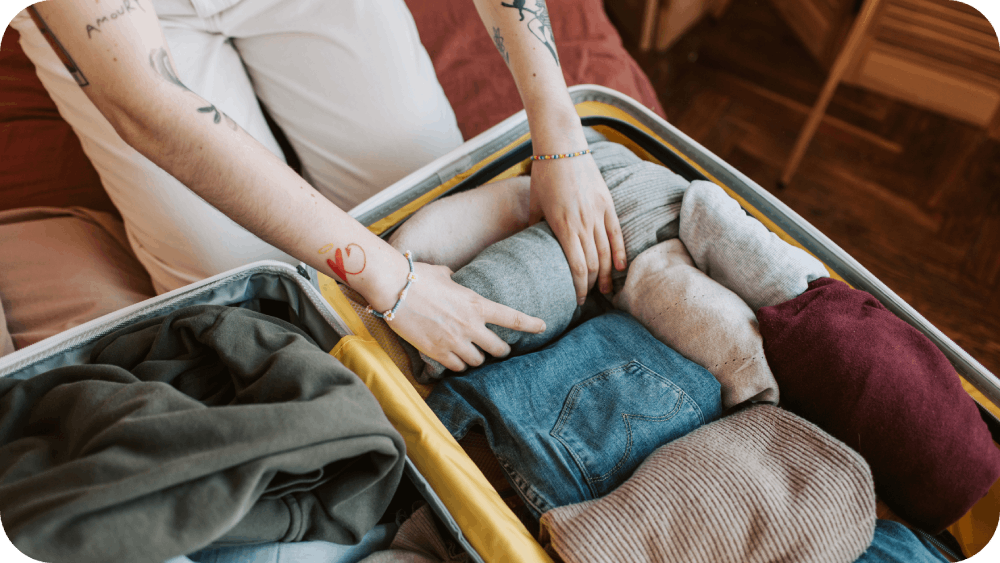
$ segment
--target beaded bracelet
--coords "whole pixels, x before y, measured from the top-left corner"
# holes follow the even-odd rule
[[[536,156],[532,155],[531,160],[546,160],[564,158],[570,158],[592,153],[589,149],[577,152],[561,154],[541,155]]]
[[[406,297],[409,288],[413,282],[418,279],[414,271],[414,265],[411,251],[407,250],[404,254],[409,264],[409,272],[407,275],[405,287],[400,291],[398,300],[392,308],[382,313],[374,310],[370,305],[366,307],[366,312],[378,318],[388,321],[393,321],[396,312],[403,302]]]

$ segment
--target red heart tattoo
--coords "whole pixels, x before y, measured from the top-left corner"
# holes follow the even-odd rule
[[[366,264],[366,256],[364,250],[358,244],[351,243],[343,250],[349,258],[351,254],[351,247],[355,247],[361,253],[363,260],[361,268],[357,271],[353,272],[346,269],[341,248],[336,249],[334,260],[327,259],[327,264],[336,275],[350,286],[350,283],[347,278],[347,274],[358,275],[364,271]]]

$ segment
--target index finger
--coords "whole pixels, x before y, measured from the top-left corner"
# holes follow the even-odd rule
[[[506,328],[518,331],[538,334],[544,332],[546,328],[545,322],[541,319],[533,317],[509,307],[495,302],[483,299],[487,302],[483,305],[484,318],[485,322]]]

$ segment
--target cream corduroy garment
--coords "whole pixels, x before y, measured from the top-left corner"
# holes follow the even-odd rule
[[[772,405],[757,405],[709,424],[655,451],[622,486],[603,498],[553,509],[541,517],[541,541],[566,562],[673,561],[716,563],[793,562],[798,563],[852,563],[866,550],[873,538],[876,519],[874,486],[869,468],[861,456],[808,421]]]
[[[624,287],[614,300],[615,307],[632,315],[659,340],[692,361],[706,368],[720,382],[723,408],[729,408],[748,400],[776,404],[779,398],[778,386],[766,361],[757,319],[746,303],[738,296],[696,268],[680,239],[671,239],[646,250],[631,263]]]

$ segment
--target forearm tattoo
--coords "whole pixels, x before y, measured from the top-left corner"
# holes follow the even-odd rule
[[[169,82],[186,90],[192,92],[179,79],[176,72],[173,67],[168,54],[165,48],[161,47],[151,51],[149,57],[149,61],[152,68],[161,76]],[[197,108],[198,113],[214,113],[213,121],[217,124],[224,118],[231,129],[236,130],[238,125],[227,115],[216,108],[213,103],[206,106]]]
[[[114,11],[106,15],[95,19],[94,24],[87,24],[86,29],[89,40],[92,36],[93,31],[101,32],[102,25],[125,15],[129,12],[135,11],[137,7],[144,12],[146,11],[139,2],[139,0],[123,0],[122,5]]]
[[[60,60],[80,87],[85,87],[89,85],[89,82],[84,75],[75,62],[50,29],[33,6],[29,6],[28,10],[31,17]]]
[[[546,46],[554,58],[557,66],[560,66],[559,58],[556,51],[554,38],[551,27],[551,21],[545,4],[545,0],[534,0],[535,4],[534,9],[526,7],[526,0],[512,0],[512,3],[501,2],[501,6],[519,10],[520,21],[525,21],[525,11],[535,17],[528,20],[527,27],[532,34]]]
[[[337,277],[342,280],[350,287],[347,275],[358,275],[362,273],[366,266],[366,255],[362,247],[355,243],[350,243],[343,249],[337,248],[334,244],[330,243],[319,249],[318,254],[325,254],[335,249],[334,259],[327,258],[326,263]],[[352,249],[354,255],[352,258]],[[347,258],[345,262],[345,254]]]

